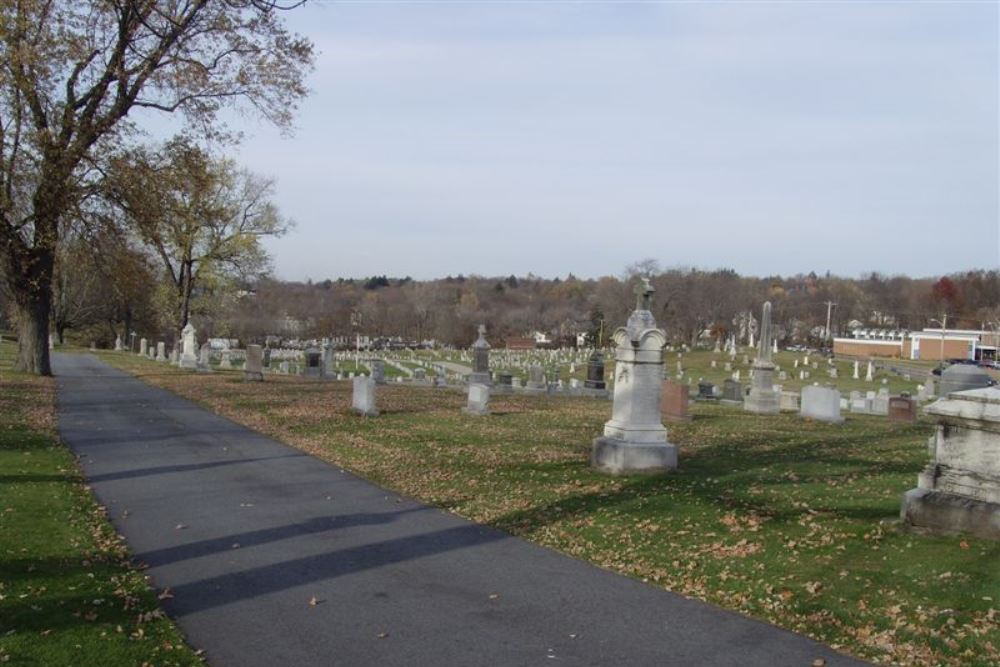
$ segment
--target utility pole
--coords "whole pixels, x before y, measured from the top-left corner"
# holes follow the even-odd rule
[[[942,317],[942,327],[940,349],[940,362],[942,369],[944,366],[944,357],[945,335],[946,330],[947,326],[947,318],[948,316],[946,312]]]
[[[829,300],[826,302],[827,310],[825,336],[826,340],[830,340],[832,338],[831,333],[831,320],[832,308],[838,304]]]

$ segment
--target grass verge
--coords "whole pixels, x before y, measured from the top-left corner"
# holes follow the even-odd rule
[[[85,486],[73,456],[59,441],[55,429],[53,380],[11,372],[11,364],[16,346],[7,339],[0,346],[0,663],[21,666],[99,665],[103,667],[174,666],[203,665],[203,661],[185,642],[173,623],[164,616],[143,575],[130,565],[126,548]]]

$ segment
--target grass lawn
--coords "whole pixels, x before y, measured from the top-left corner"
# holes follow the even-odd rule
[[[466,399],[461,392],[389,385],[379,389],[380,418],[368,419],[350,414],[350,384],[274,376],[263,383],[245,383],[228,374],[162,373],[162,367],[130,356],[107,354],[103,357],[149,381],[193,399],[230,418],[348,468],[377,483],[605,567],[809,635],[846,652],[878,662],[911,665],[998,665],[1000,656],[1000,544],[967,537],[938,537],[900,532],[891,522],[899,513],[901,493],[915,485],[917,472],[925,465],[930,424],[898,425],[877,417],[849,415],[842,426],[805,422],[792,415],[764,417],[717,405],[696,404],[693,422],[668,426],[672,441],[680,444],[680,470],[666,476],[611,478],[592,471],[588,465],[590,443],[610,414],[610,402],[589,399],[514,395],[493,397],[491,416],[475,418],[460,413]]]
[[[199,665],[204,663],[185,643],[175,626],[161,614],[156,595],[149,589],[143,575],[130,567],[126,550],[83,483],[73,456],[56,438],[54,411],[54,386],[51,380],[11,372],[15,346],[6,336],[0,347],[0,664],[45,667],[68,665],[92,666]]]

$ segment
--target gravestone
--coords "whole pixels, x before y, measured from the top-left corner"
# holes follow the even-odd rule
[[[263,352],[260,345],[248,345],[245,352],[244,373],[244,381],[263,381],[263,367],[262,362]]]
[[[955,364],[945,369],[941,376],[940,396],[946,398],[950,393],[988,387],[990,383],[990,376],[979,367],[965,364]]]
[[[355,412],[364,416],[376,416],[379,414],[376,406],[376,384],[374,379],[363,376],[357,376],[353,380],[352,410]]]
[[[677,468],[677,447],[667,441],[667,431],[662,424],[660,411],[662,388],[663,352],[666,342],[665,332],[657,327],[649,307],[654,290],[645,277],[636,288],[637,304],[625,327],[617,329],[612,338],[615,344],[615,372],[612,417],[605,425],[603,436],[593,439],[591,463],[597,469],[614,474],[634,472],[656,472]]]
[[[324,375],[323,354],[321,350],[311,346],[304,351],[304,364],[303,375],[307,377],[321,377]]]
[[[713,383],[705,381],[700,381],[698,384],[698,394],[697,398],[705,400],[711,400],[715,399],[715,386]]]
[[[231,351],[228,349],[223,349],[220,354],[220,360],[219,369],[232,369]]]
[[[733,405],[742,404],[744,399],[744,393],[743,384],[731,378],[727,378],[723,384],[722,397],[720,402]]]
[[[883,388],[879,390],[877,395],[872,398],[871,409],[872,414],[887,416],[889,413],[889,406],[890,398],[888,390],[889,389]]]
[[[602,352],[595,350],[589,357],[587,371],[587,377],[584,383],[584,387],[588,389],[602,390],[606,390],[606,384],[604,380],[605,366],[604,356]]]
[[[865,413],[868,411],[866,398],[862,395],[860,391],[852,391],[850,394],[850,411],[853,413]]]
[[[114,350],[117,351],[122,351],[123,347],[122,344],[122,340],[120,335],[116,335]]]
[[[206,342],[200,347],[197,365],[197,372],[211,372],[210,358],[211,350],[211,346]]]
[[[927,407],[924,412],[937,420],[937,430],[931,441],[932,460],[918,478],[918,487],[905,493],[900,516],[906,525],[943,533],[968,532],[982,538],[1000,540],[1000,388],[991,387],[950,393]]]
[[[781,391],[779,397],[779,405],[780,411],[797,412],[800,410],[800,394],[795,392],[787,391]]]
[[[503,372],[496,375],[497,383],[496,381],[495,390],[499,393],[510,393],[514,390],[512,385],[513,377],[511,373]]]
[[[800,416],[818,421],[832,423],[840,423],[844,421],[841,412],[841,399],[839,391],[832,387],[807,386],[802,389],[800,401]]]
[[[324,339],[322,347],[322,363],[323,371],[322,375],[326,377],[332,377],[336,372],[336,363],[335,350],[333,344],[329,339]]]
[[[489,414],[489,405],[490,389],[488,385],[473,383],[468,386],[467,406],[463,408],[463,413],[475,416],[483,416]]]
[[[685,384],[668,380],[663,383],[663,390],[661,406],[661,412],[665,420],[674,422],[689,421],[692,419],[689,410],[689,386]]]
[[[468,377],[468,384],[477,384],[490,385],[491,379],[489,364],[490,344],[485,340],[486,326],[481,323],[478,328],[478,337],[472,346],[472,355],[473,371]]]
[[[165,350],[166,350],[164,342],[161,341],[156,344],[156,353],[155,360],[159,362],[166,362],[167,360]]]
[[[908,394],[889,398],[888,413],[889,420],[893,422],[910,423],[915,422],[917,417],[916,410],[916,403]]]
[[[872,382],[874,375],[874,368],[873,364],[870,360],[867,365],[867,369],[865,379],[866,382]]]
[[[171,365],[179,365],[180,355],[176,342],[172,347],[170,352],[168,356],[168,359]]]
[[[770,302],[764,302],[762,310],[758,355],[753,364],[750,392],[743,404],[744,410],[757,414],[778,414],[780,410],[780,398],[773,386],[774,365],[772,359],[772,336],[771,313],[772,307]]]
[[[182,330],[181,353],[179,359],[180,368],[193,369],[197,368],[198,362],[198,349],[196,339],[196,331],[191,322],[188,322]]]
[[[412,376],[415,381],[426,381],[426,370],[423,368],[416,368],[413,372],[413,376]]]
[[[526,386],[526,391],[530,393],[539,393],[547,390],[543,367],[539,365],[533,365],[529,368],[528,379]]]
[[[935,396],[935,382],[933,376],[929,375],[918,397],[921,400],[932,400]]]

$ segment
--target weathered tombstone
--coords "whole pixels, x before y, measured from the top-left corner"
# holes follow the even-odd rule
[[[211,346],[206,342],[200,347],[197,365],[197,372],[211,372],[210,358],[211,350]]]
[[[171,365],[179,365],[180,355],[176,342],[172,347],[170,352],[168,356],[168,359]]]
[[[371,375],[376,384],[380,385],[385,384],[385,362],[381,359],[372,359],[369,364],[372,372]]]
[[[179,364],[181,368],[190,369],[196,368],[198,364],[198,351],[196,339],[196,331],[191,322],[188,322],[182,330],[182,350],[180,355]]]
[[[232,369],[231,351],[228,349],[223,349],[220,354],[220,360],[219,369]]]
[[[329,339],[324,339],[322,347],[322,360],[323,376],[332,377],[336,372],[336,363],[334,346]]]
[[[887,416],[889,413],[889,408],[890,398],[888,389],[882,388],[873,399],[871,408],[872,414]]]
[[[779,405],[780,411],[797,412],[800,410],[800,394],[795,392],[787,391],[780,392]]]
[[[486,326],[481,323],[478,328],[478,337],[472,346],[472,355],[473,371],[468,377],[468,384],[477,384],[490,385],[491,379],[489,365],[490,344],[485,340]]]
[[[512,377],[512,388],[519,389],[522,387],[522,382],[520,377],[516,376]]]
[[[533,393],[543,392],[547,390],[543,367],[539,365],[533,365],[529,368],[528,379],[526,386],[526,392]]]
[[[705,381],[700,381],[698,384],[698,398],[701,399],[708,400],[715,399],[715,386],[713,383]]]
[[[497,380],[495,390],[499,393],[510,393],[514,390],[512,385],[513,377],[511,373],[507,372],[503,372],[501,373],[497,373],[496,378]]]
[[[788,375],[786,371],[780,371],[779,374],[779,380],[783,382],[788,380]]]
[[[908,394],[889,398],[888,415],[890,421],[895,422],[909,423],[916,421],[917,416],[916,411],[916,403]]]
[[[867,405],[865,397],[861,393],[860,391],[852,391],[850,394],[850,411],[853,413],[867,413]]]
[[[304,351],[304,364],[303,375],[307,377],[321,377],[324,375],[323,354],[321,350],[311,346]]]
[[[776,414],[780,412],[780,400],[778,394],[773,387],[774,365],[772,361],[772,336],[771,313],[772,307],[770,302],[764,302],[762,312],[758,354],[753,364],[752,370],[751,387],[749,394],[744,402],[744,410],[758,414]]]
[[[853,379],[856,380],[860,379],[859,362],[858,360],[854,360],[853,365]]]
[[[272,351],[270,347],[265,346],[262,351],[261,358],[261,364],[262,368],[270,368],[271,362]]]
[[[874,367],[872,362],[868,361],[866,374],[865,381],[868,382],[872,382],[874,375]]]
[[[945,369],[942,373],[941,377],[940,396],[946,398],[950,393],[988,387],[990,383],[990,377],[986,372],[978,367],[964,364],[955,364]]]
[[[489,414],[489,405],[490,389],[488,385],[476,383],[468,385],[468,392],[467,405],[463,408],[463,412],[470,415],[481,416]]]
[[[95,351],[97,350],[97,346],[96,341],[92,341],[91,345],[90,346],[90,351]]]
[[[666,343],[666,333],[658,328],[650,309],[650,303],[654,290],[646,278],[636,288],[637,304],[625,327],[615,331],[614,336],[616,361],[612,418],[605,424],[603,437],[594,438],[591,459],[592,465],[600,470],[614,474],[634,472],[654,472],[677,468],[677,447],[667,441],[667,431],[661,422],[660,408],[662,388],[663,350]]]
[[[263,381],[263,368],[262,361],[263,353],[260,345],[247,345],[245,354],[244,371],[244,380],[251,381]]]
[[[723,384],[722,397],[720,402],[735,405],[743,403],[744,397],[744,392],[742,383],[731,378],[727,378]]]
[[[155,360],[159,362],[163,362],[167,361],[165,342],[161,341],[157,342],[156,349],[156,353]]]
[[[606,390],[606,384],[604,380],[605,364],[603,352],[596,350],[589,357],[587,369],[587,377],[584,383],[584,387],[588,389],[601,390]]]
[[[732,363],[728,362],[727,361],[724,365],[724,371],[729,372],[733,371]]]
[[[379,414],[376,406],[376,384],[374,379],[363,376],[357,376],[353,380],[352,410],[355,412],[365,416],[376,416]]]
[[[844,421],[841,415],[841,399],[839,391],[832,387],[807,386],[802,389],[800,403],[801,407],[799,413],[801,417],[829,423],[839,423]]]
[[[922,391],[919,397],[922,400],[929,400],[935,398],[935,383],[933,375],[929,375]]]
[[[426,370],[423,368],[416,368],[413,372],[413,376],[412,376],[415,381],[426,381]]]
[[[925,413],[936,418],[938,424],[936,433],[932,440],[932,461],[918,477],[918,487],[907,492],[902,503],[901,516],[905,524],[942,533],[967,532],[986,539],[1000,539],[1000,388],[990,387],[951,393],[925,408]]]
[[[284,374],[289,374],[291,367],[290,362],[286,360],[282,360],[279,364],[279,373]]]
[[[123,348],[121,336],[120,335],[116,335],[114,350],[117,351],[122,351]]]
[[[663,383],[661,410],[664,419],[668,421],[678,422],[683,421],[690,421],[692,418],[689,411],[689,386],[685,384],[668,380]]]

